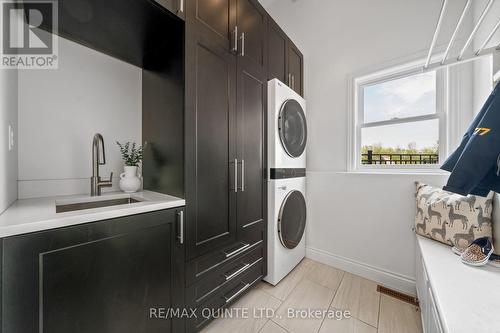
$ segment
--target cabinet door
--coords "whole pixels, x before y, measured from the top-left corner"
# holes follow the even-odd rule
[[[268,23],[268,80],[276,78],[288,85],[288,73],[287,69],[288,49],[287,41],[288,39],[286,35],[276,23],[270,18],[268,18],[269,22]]]
[[[431,288],[429,287],[428,291],[429,295],[428,294],[429,300],[428,319],[428,323],[426,323],[426,328],[425,326],[424,332],[435,333],[442,333],[443,331],[440,321],[439,315],[437,311],[437,307],[436,307]]]
[[[265,11],[259,3],[255,0],[236,0],[236,24],[238,28],[238,48],[237,52],[238,56],[238,64],[241,65],[249,71],[261,73],[265,73],[267,62],[267,49],[266,34],[267,16]]]
[[[235,186],[237,167],[235,163],[236,152],[236,57],[221,42],[222,26],[217,25],[215,19],[209,20],[218,29],[209,35],[205,27],[201,31],[197,24],[190,24],[191,21],[199,21],[202,10],[198,8],[199,14],[194,13],[194,8],[188,8],[186,31],[186,108],[185,112],[186,156],[186,197],[187,256],[189,260],[236,241],[236,191]],[[206,6],[205,2],[212,3],[212,7],[206,9],[204,16],[206,20],[220,12],[213,8],[216,4],[222,6],[225,1],[197,1],[200,7]]]
[[[290,42],[288,49],[288,58],[289,80],[289,85],[294,91],[303,96],[303,57],[300,51]]]
[[[80,332],[177,332],[183,329],[183,322],[163,319],[149,319],[150,308],[161,306],[170,307],[182,306],[183,296],[183,277],[174,276],[183,272],[183,267],[176,264],[178,255],[182,257],[182,251],[177,251],[175,215],[172,211],[145,214],[25,235],[3,239],[2,288],[2,332],[46,332],[57,333]]]
[[[237,211],[238,239],[242,240],[246,228],[257,223],[263,223],[265,214],[264,195],[265,173],[264,155],[265,139],[265,114],[267,87],[267,76],[266,71],[267,59],[266,55],[267,45],[266,38],[267,16],[263,8],[254,0],[237,0],[237,21],[238,29],[244,36],[240,42],[239,47],[237,66],[238,79],[237,86],[237,134],[238,176]]]
[[[228,51],[232,52],[231,50],[236,46],[236,37],[234,29],[236,17],[236,10],[235,0],[186,0],[186,28],[196,32],[199,36],[220,44]]]
[[[183,18],[185,17],[185,0],[153,0],[162,6],[163,7],[167,9],[171,12],[180,17]]]
[[[265,218],[265,162],[264,158],[265,148],[265,110],[267,81],[265,74],[260,76],[254,75],[249,71],[239,67],[238,74],[238,127],[237,131],[238,143],[238,159],[239,163],[238,184],[239,188],[237,199],[238,234],[242,233],[246,227],[263,222]]]

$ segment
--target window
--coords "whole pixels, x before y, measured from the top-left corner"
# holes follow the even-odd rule
[[[442,69],[425,72],[420,71],[421,66],[404,66],[361,77],[354,80],[353,109],[353,134],[351,140],[351,169],[357,170],[370,169],[437,169],[445,156],[446,136],[445,109],[445,81],[446,70]]]

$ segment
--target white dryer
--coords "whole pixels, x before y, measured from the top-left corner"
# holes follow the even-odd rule
[[[306,178],[291,176],[293,178],[285,178],[272,180],[268,182],[268,274],[263,280],[275,285],[289,273],[305,256],[305,247],[306,209]]]
[[[297,169],[306,167],[306,153],[307,133],[306,110],[306,103],[303,98],[285,84],[277,79],[273,79],[268,82],[268,164],[270,169],[277,169],[290,168]]]

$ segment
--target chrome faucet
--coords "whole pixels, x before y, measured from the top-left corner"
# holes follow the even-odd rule
[[[91,196],[100,196],[102,187],[112,187],[112,180],[113,174],[112,172],[109,181],[102,181],[99,175],[99,165],[105,165],[106,163],[104,143],[104,140],[101,134],[95,134],[93,139],[92,154],[92,166],[91,189]]]

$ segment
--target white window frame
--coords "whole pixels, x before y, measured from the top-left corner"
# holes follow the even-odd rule
[[[440,166],[446,158],[448,151],[448,127],[447,119],[449,94],[448,93],[449,72],[447,68],[436,68],[436,114],[418,116],[373,122],[366,124],[363,121],[363,104],[364,100],[363,91],[364,86],[376,83],[381,83],[421,73],[425,59],[419,59],[418,61],[408,62],[402,65],[391,66],[381,70],[373,71],[368,74],[363,74],[354,76],[349,79],[349,117],[348,164],[347,169],[351,172],[384,172],[384,171],[395,172],[441,173]],[[378,164],[366,165],[361,164],[361,129],[363,128],[414,122],[433,119],[439,119],[439,164],[421,164],[417,165],[411,164],[386,164],[380,165]]]

